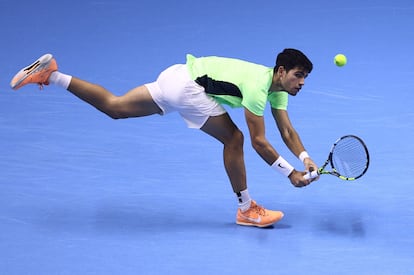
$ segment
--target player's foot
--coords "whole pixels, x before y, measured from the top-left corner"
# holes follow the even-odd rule
[[[32,64],[22,69],[15,75],[11,81],[10,85],[12,89],[16,90],[27,84],[33,83],[38,84],[41,88],[45,85],[49,85],[48,80],[52,72],[57,71],[58,67],[56,61],[51,54],[45,54],[37,60]]]
[[[240,225],[252,226],[261,227],[268,227],[272,225],[282,219],[284,215],[281,211],[276,211],[268,210],[261,206],[257,204],[252,199],[250,208],[247,211],[243,212],[238,208],[237,214],[236,223]]]

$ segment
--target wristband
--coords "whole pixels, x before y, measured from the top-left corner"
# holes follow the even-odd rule
[[[280,157],[270,166],[274,169],[282,174],[287,177],[293,172],[294,168],[294,167],[287,162],[282,156],[278,156]]]
[[[309,156],[307,152],[305,151],[303,151],[303,152],[299,154],[298,158],[303,162],[304,162],[305,158],[309,158]]]

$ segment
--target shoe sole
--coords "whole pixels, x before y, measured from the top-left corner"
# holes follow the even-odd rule
[[[24,73],[25,75],[19,79],[16,83],[10,83],[10,85],[13,89],[17,89],[21,83],[25,81],[28,77],[37,72],[48,66],[50,62],[53,58],[53,54],[46,54],[42,56],[37,60],[35,62],[19,71],[16,75],[17,76],[20,74]]]
[[[244,226],[249,226],[262,228],[269,227],[276,223],[278,221],[271,223],[262,225],[258,224],[248,223],[240,222],[236,222],[236,224]]]

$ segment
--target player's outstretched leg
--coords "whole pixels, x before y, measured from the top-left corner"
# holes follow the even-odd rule
[[[49,85],[48,80],[52,72],[57,71],[58,67],[56,61],[51,54],[46,54],[40,57],[40,58],[30,65],[20,70],[12,79],[10,85],[12,89],[16,90],[27,84],[38,84],[41,88],[45,85]]]
[[[109,91],[105,88],[99,85],[88,82],[75,77],[58,72],[58,67],[56,61],[51,54],[45,54],[33,63],[19,71],[13,78],[10,84],[13,89],[16,90],[27,84],[38,84],[42,89],[43,85],[54,84],[69,91],[76,96],[114,119],[122,118],[146,116],[156,114],[161,114],[162,110],[154,101],[148,89],[145,85],[139,86],[134,88],[122,96],[117,96]]]

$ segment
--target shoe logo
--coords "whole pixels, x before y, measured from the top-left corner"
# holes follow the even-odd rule
[[[243,215],[244,218],[252,222],[260,224],[258,223],[261,223],[261,219],[262,220],[260,216],[257,218],[251,218]]]
[[[24,71],[30,72],[31,71],[32,71],[37,68],[40,64],[39,60],[38,62],[37,60],[35,63],[24,69]]]

